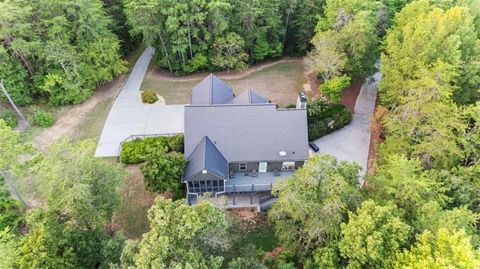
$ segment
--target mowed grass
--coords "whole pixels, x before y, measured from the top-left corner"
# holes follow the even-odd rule
[[[282,107],[295,103],[299,92],[303,90],[303,84],[306,83],[305,72],[302,62],[298,61],[293,61],[289,62],[282,62],[252,73],[240,79],[223,79],[232,86],[236,95],[240,94],[246,90],[251,89]],[[201,79],[187,80],[177,79],[179,80],[163,78],[157,71],[154,70],[147,73],[142,85],[142,90],[147,89],[152,89],[165,98],[167,104],[185,104],[190,102],[191,90]]]
[[[140,238],[143,233],[144,233],[150,230],[147,215],[148,211],[154,203],[155,199],[158,195],[149,191],[145,190],[145,186],[143,176],[139,168],[139,165],[130,165],[126,167],[128,173],[128,177],[121,188],[120,193],[122,200],[120,205],[117,209],[115,213],[114,223],[119,225],[120,229],[128,238],[133,239]]]
[[[98,139],[102,131],[107,117],[111,107],[113,104],[115,97],[111,96],[97,104],[93,109],[86,114],[84,119],[75,126],[75,130],[71,136],[74,141],[78,141],[86,139]]]
[[[276,239],[273,227],[270,223],[261,223],[246,232],[240,240],[235,244],[240,247],[244,247],[250,244],[254,245],[259,249],[268,252],[272,250],[276,247],[278,243]]]

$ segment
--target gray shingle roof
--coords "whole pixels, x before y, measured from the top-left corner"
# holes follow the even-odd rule
[[[208,105],[204,106],[188,105],[185,108],[185,156],[190,156],[200,141],[206,136],[213,142],[228,162],[257,161],[308,160],[308,149],[307,118],[305,109],[295,109],[277,110],[276,104],[260,104],[238,105],[229,104],[225,105]],[[279,155],[280,150],[287,153],[284,158]]]
[[[227,84],[213,74],[211,74],[192,88],[191,104],[199,105],[220,104],[226,104],[230,102],[233,98],[233,92],[232,87]]]
[[[269,103],[268,99],[259,95],[253,91],[251,90],[247,90],[249,91],[245,91],[241,94],[233,99],[232,99],[231,103],[234,104],[252,104]]]
[[[216,175],[221,178],[228,179],[228,163],[222,154],[215,145],[208,137],[204,136],[196,146],[194,150],[189,154],[187,158],[188,162],[184,170],[183,180],[186,181],[196,175],[200,173],[204,170],[206,170],[210,173]]]

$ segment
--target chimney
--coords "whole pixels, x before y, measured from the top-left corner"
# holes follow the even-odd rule
[[[296,108],[299,109],[306,109],[307,102],[307,98],[304,92],[300,92],[297,100]]]

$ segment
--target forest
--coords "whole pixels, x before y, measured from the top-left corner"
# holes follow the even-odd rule
[[[142,43],[153,46],[157,50],[155,64],[175,76],[201,71],[240,70],[259,62],[287,55],[304,56],[309,69],[319,79],[321,94],[334,103],[350,80],[363,80],[377,71],[382,73],[374,119],[381,125],[381,140],[375,145],[377,157],[363,187],[358,184],[359,164],[340,161],[329,155],[316,155],[290,177],[273,186],[278,200],[266,214],[279,246],[277,255],[270,255],[250,244],[238,249],[238,224],[231,216],[208,201],[189,207],[184,200],[158,197],[148,212],[149,230],[138,238],[129,238],[115,229],[112,219],[121,200],[118,189],[127,176],[123,164],[93,157],[96,141],[73,142],[65,137],[43,152],[21,139],[21,135],[0,118],[0,173],[0,230],[0,268],[226,268],[230,269],[359,268],[480,268],[480,0],[474,0],[244,0],[116,0],[104,1],[0,0],[0,77],[18,104],[46,104],[54,106],[78,103],[87,100],[97,86],[127,71],[123,56]],[[28,180],[29,186],[39,190],[31,209],[12,197],[6,183],[6,173]],[[167,165],[148,161],[144,167],[155,177],[152,166]]]

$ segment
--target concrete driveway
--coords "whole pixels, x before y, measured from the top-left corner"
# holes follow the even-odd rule
[[[371,133],[371,117],[374,111],[377,93],[377,89],[378,83],[383,76],[378,72],[372,76],[375,82],[369,83],[364,83],[357,98],[351,123],[347,126],[337,131],[313,141],[320,149],[319,153],[326,153],[331,155],[342,161],[353,161],[358,163],[362,169],[360,173],[360,183],[363,185],[364,178],[367,168],[368,157]]]
[[[105,123],[96,151],[95,156],[100,157],[107,157],[118,156],[120,149],[120,143],[132,135],[158,135],[183,133],[184,125],[184,105],[143,104],[140,99],[139,91],[150,61],[154,52],[153,48],[149,47],[142,54],[137,61],[126,83],[114,102]]]

